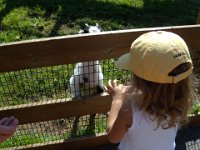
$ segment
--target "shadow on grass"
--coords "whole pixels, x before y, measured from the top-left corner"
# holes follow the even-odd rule
[[[102,26],[104,30],[114,30],[130,28],[139,27],[163,26],[172,25],[195,24],[198,8],[200,4],[197,0],[190,1],[184,0],[146,0],[140,1],[142,7],[135,7],[136,5],[134,1],[129,1],[129,4],[125,4],[114,2],[107,2],[92,0],[58,0],[54,1],[44,0],[19,0],[15,1],[7,0],[2,0],[5,6],[5,8],[0,11],[0,23],[6,15],[16,8],[21,7],[27,7],[31,9],[38,7],[45,11],[44,18],[47,19],[52,18],[55,20],[55,24],[53,28],[50,32],[48,36],[56,36],[59,34],[57,32],[61,27],[63,25],[70,28],[81,26],[86,22],[90,24],[93,24],[97,22]],[[34,13],[28,14],[29,16],[34,17],[38,15],[35,11]],[[41,27],[40,30],[44,30]],[[21,32],[26,32],[25,30]]]

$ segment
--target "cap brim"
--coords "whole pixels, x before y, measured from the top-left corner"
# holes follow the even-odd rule
[[[119,57],[119,58],[116,63],[116,66],[120,68],[121,69],[125,69],[130,70],[131,69],[130,64],[131,64],[130,61],[131,60],[130,57],[130,53],[126,53],[128,54],[125,54]]]

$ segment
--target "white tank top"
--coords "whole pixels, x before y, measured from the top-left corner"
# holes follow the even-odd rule
[[[157,124],[157,122],[155,121],[150,120],[148,116],[143,113],[145,112],[140,111],[136,104],[133,104],[132,107],[133,114],[132,116],[133,121],[132,125],[128,130],[121,141],[119,146],[118,149],[121,150],[174,150],[175,148],[175,139],[178,127],[178,125],[175,126],[177,127],[173,127],[166,129],[162,129],[162,127],[158,127],[156,130]]]

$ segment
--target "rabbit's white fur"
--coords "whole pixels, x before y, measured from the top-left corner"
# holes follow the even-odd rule
[[[98,23],[97,22],[95,26],[90,26],[92,25],[85,24],[84,28],[79,31],[79,34],[86,33],[98,33],[102,31],[102,30]]]
[[[103,82],[103,75],[101,66],[99,63],[99,61],[91,61],[87,62],[80,62],[76,64],[74,71],[74,73],[70,79],[70,88],[72,96],[73,97],[81,97],[94,95],[98,93],[99,93],[98,88],[102,89],[102,91],[104,87]]]
[[[99,93],[103,92],[104,85],[103,84],[103,75],[101,65],[100,66],[98,59],[97,61],[81,62],[77,63],[74,70],[74,73],[70,79],[70,91],[72,95],[72,97],[79,97],[90,96]],[[96,22],[96,26],[91,26],[87,24],[86,23],[83,29],[78,32],[81,33],[98,33],[102,31],[101,27]]]
[[[75,68],[74,70],[74,74],[71,76],[70,81],[70,90],[72,97],[82,97],[95,95],[95,94],[103,92],[104,85],[103,84],[103,75],[101,67],[98,60],[97,61],[81,62],[77,63]],[[97,26],[91,26],[87,24],[78,32],[80,33],[96,33],[101,32],[101,28],[97,22],[96,25]]]

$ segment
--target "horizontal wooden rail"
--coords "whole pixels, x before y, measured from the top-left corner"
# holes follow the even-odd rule
[[[95,60],[101,60],[105,59],[116,58],[125,53],[129,51],[130,46],[133,40],[143,33],[150,31],[164,30],[173,32],[178,34],[183,37],[191,50],[193,49],[198,50],[200,49],[200,25],[189,25],[187,26],[173,26],[169,27],[149,28],[134,29],[117,31],[112,31],[104,32],[97,34],[83,34],[66,36],[47,38],[10,43],[2,44],[0,46],[0,72],[4,72],[24,69],[33,68],[56,65],[68,64],[82,61]]]
[[[67,149],[74,150],[81,150],[85,148],[94,147],[101,145],[109,144],[109,142],[106,134],[102,135],[100,135],[84,137],[74,139],[70,140],[61,140],[48,142],[44,143],[32,144],[31,145],[15,147],[2,149],[3,150],[58,150],[56,149],[63,150]],[[189,121],[187,124],[183,126],[183,128],[194,125],[200,124],[200,115],[195,115],[197,116],[191,116],[189,117]]]
[[[111,59],[112,58],[116,58],[123,54],[128,52],[131,44],[138,36],[146,32],[152,31],[163,30],[170,31],[179,34],[186,42],[191,50],[200,50],[200,25],[188,25],[186,26],[163,27],[155,28],[146,28],[104,32],[97,34],[85,34],[57,37],[47,38],[2,44],[0,44],[0,72],[16,71],[16,70],[36,68],[41,67],[58,65],[74,63],[82,61]],[[79,116],[97,113],[104,113],[109,111],[111,103],[111,97],[107,95],[99,96],[89,98],[85,100],[68,100],[64,99],[27,104],[16,106],[0,108],[0,118],[11,116],[14,116],[19,119],[19,125],[25,124],[46,121]],[[9,149],[46,150],[63,149],[77,149],[90,147],[109,143],[105,134],[100,136],[86,137],[65,141],[63,140],[45,143],[35,144],[20,147],[10,148]],[[198,115],[193,117],[190,117],[189,122],[186,126],[198,124],[200,123],[200,116]]]
[[[95,136],[79,138],[71,140],[66,141],[62,140],[50,142],[45,143],[33,144],[26,146],[15,147],[6,149],[2,149],[5,150],[22,150],[20,149],[27,150],[75,150],[80,149],[80,150],[84,148],[92,147],[102,145],[110,143],[109,142],[106,135],[98,135],[100,136]]]
[[[58,100],[47,102],[28,104],[11,107],[4,107],[0,109],[0,118],[12,116],[14,116],[19,119],[19,124],[24,124],[36,122],[46,121],[64,118],[79,116],[91,114],[96,113],[104,113],[109,111],[111,102],[111,97],[107,95],[108,96],[98,96],[84,100],[76,100],[70,101],[62,100]]]
[[[50,101],[38,103],[34,103],[17,106],[9,107],[2,107],[0,110],[0,118],[12,116],[14,116],[19,119],[19,125],[24,124],[36,122],[46,121],[64,118],[73,117],[91,114],[96,113],[104,113],[109,111],[110,109],[112,99],[110,95],[106,95],[104,96],[99,96],[91,98],[84,100],[75,100],[71,101],[61,100]],[[193,116],[189,116],[189,122],[184,126],[186,127],[192,125],[200,124],[200,114],[198,114]]]

